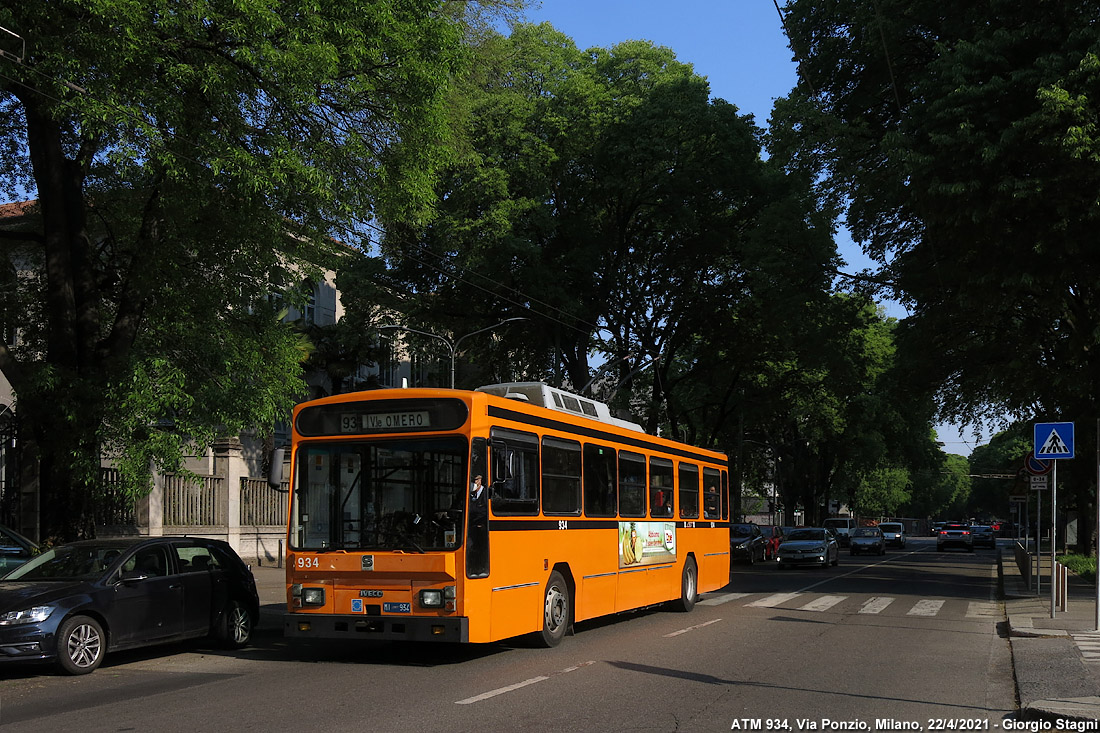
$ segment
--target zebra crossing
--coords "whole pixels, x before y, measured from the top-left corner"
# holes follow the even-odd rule
[[[1073,632],[1071,635],[1086,663],[1100,663],[1100,632],[1094,631],[1089,632]]]
[[[984,601],[974,601],[927,598],[916,599],[885,596],[858,597],[797,591],[774,593],[738,593],[708,594],[698,605],[715,606],[736,602],[748,608],[778,609],[811,612],[853,613],[860,615],[900,615],[916,617],[962,616],[968,619],[999,619],[1003,617],[1002,603],[994,600]],[[1095,646],[1096,661],[1100,662],[1100,633],[1096,633],[1092,642]]]

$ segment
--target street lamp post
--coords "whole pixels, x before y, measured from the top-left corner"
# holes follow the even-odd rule
[[[513,317],[496,324],[464,335],[454,340],[429,332],[401,325],[381,325],[378,330],[389,329],[395,329],[408,331],[436,339],[443,342],[449,348],[450,358],[450,387],[455,389],[456,363],[456,356],[459,345],[468,338],[497,328],[511,322],[528,320],[524,317]]]

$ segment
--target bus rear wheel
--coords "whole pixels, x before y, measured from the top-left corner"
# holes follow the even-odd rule
[[[689,557],[685,562],[682,574],[681,589],[681,596],[679,600],[675,602],[675,608],[680,611],[685,612],[689,612],[694,608],[697,597],[698,576],[697,569],[694,559]]]
[[[551,574],[545,587],[543,613],[543,627],[538,639],[544,647],[554,647],[562,640],[570,623],[571,613],[571,604],[569,588],[561,574],[555,570]]]

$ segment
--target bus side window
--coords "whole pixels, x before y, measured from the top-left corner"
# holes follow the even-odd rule
[[[728,473],[725,471],[721,471],[721,516],[722,520],[726,520],[729,515],[729,484]]]
[[[656,517],[669,517],[673,515],[673,465],[671,460],[653,457],[650,462],[650,496],[651,516]]]
[[[644,456],[623,451],[619,452],[619,511],[621,517],[644,517],[646,513],[646,465]]]
[[[679,493],[679,517],[689,519],[699,518],[699,470],[698,466],[681,462],[678,467]]]
[[[612,517],[616,515],[616,453],[614,449],[605,446],[585,444],[583,450],[584,472],[583,488],[585,515],[592,517]]]
[[[579,515],[581,510],[581,490],[582,456],[580,443],[551,437],[544,437],[542,447],[542,493],[543,513],[548,514],[558,514]]]
[[[721,477],[718,469],[708,468],[704,468],[703,472],[704,484],[704,502],[703,507],[704,515],[704,519],[708,519],[717,520],[721,518],[721,495],[719,489],[721,482]]]
[[[491,443],[491,503],[494,514],[537,514],[539,509],[539,458],[537,437],[529,434],[493,428]]]

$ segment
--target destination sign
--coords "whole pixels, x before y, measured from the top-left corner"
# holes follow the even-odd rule
[[[431,427],[430,413],[426,411],[406,411],[402,412],[368,413],[346,413],[341,416],[341,432],[348,433],[371,432],[379,431],[422,430]]]

